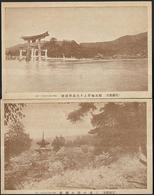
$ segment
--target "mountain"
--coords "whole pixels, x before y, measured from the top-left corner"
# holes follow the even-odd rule
[[[147,32],[143,33],[142,33],[135,35],[128,35],[124,36],[112,41],[104,42],[86,43],[81,43],[80,45],[84,48],[93,49],[93,50],[105,55],[106,56],[115,56],[134,56],[143,57],[147,57]]]
[[[88,58],[140,58],[147,57],[148,52],[147,49],[147,32],[146,32],[135,35],[129,35],[123,36],[117,39],[112,41],[102,42],[94,42],[82,43],[78,44],[77,42],[73,40],[69,41],[68,40],[58,41],[57,39],[53,39],[52,37],[50,41],[42,41],[41,43],[41,47],[48,50],[48,56],[51,57],[61,57],[65,54],[65,57]],[[12,47],[6,49],[6,54],[10,55],[14,55],[18,56],[19,55],[19,51],[21,48],[26,49],[28,44],[24,43],[26,44],[19,44]]]

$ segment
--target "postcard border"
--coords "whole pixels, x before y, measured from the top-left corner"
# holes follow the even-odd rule
[[[93,98],[97,98],[97,94],[101,94],[101,98],[152,98],[152,3],[147,1],[141,2],[135,2],[137,1],[131,2],[120,2],[115,2],[63,2],[16,2],[18,3],[12,2],[13,3],[8,2],[2,3],[1,14],[2,12],[2,67],[2,98],[5,99],[45,99],[66,98],[61,95],[65,94],[68,95],[70,99],[71,94],[78,94],[78,98]],[[54,93],[56,92],[25,92],[13,93],[9,92],[5,92],[6,90],[6,78],[4,69],[5,63],[5,30],[5,8],[20,7],[35,7],[33,6],[40,7],[73,7],[103,7],[124,6],[147,6],[148,12],[148,90],[146,91],[121,91],[101,92],[97,91],[93,92],[60,92]],[[93,94],[93,96],[91,97],[87,94]],[[77,97],[72,96],[71,98],[75,98]]]
[[[152,100],[150,99],[99,99],[95,99],[91,100],[91,99],[87,100],[83,99],[79,101],[72,100],[64,101],[56,100],[58,101],[50,100],[46,101],[44,100],[5,100],[1,101],[1,106],[2,110],[1,111],[1,124],[2,128],[1,135],[1,173],[2,193],[5,194],[20,194],[24,193],[39,194],[45,193],[54,194],[60,194],[58,193],[67,194],[79,193],[92,194],[104,194],[108,193],[113,194],[125,194],[123,193],[130,194],[148,194],[152,193],[152,172],[153,168],[152,163],[152,116]],[[44,104],[49,103],[67,103],[67,102],[71,103],[76,102],[96,102],[100,103],[107,102],[146,102],[147,106],[147,189],[124,189],[112,190],[108,189],[98,190],[85,190],[81,189],[75,190],[28,190],[5,190],[4,187],[4,104],[7,103],[28,103],[33,104],[40,103]]]

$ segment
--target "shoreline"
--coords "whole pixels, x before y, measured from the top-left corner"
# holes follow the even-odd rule
[[[85,58],[79,58],[81,59],[75,58],[65,58],[67,59],[62,58],[58,58],[46,57],[48,58],[43,58],[40,60],[44,61],[48,60],[58,62],[67,62],[71,61],[69,62],[84,61],[98,61],[102,62],[117,61],[126,61],[141,60],[148,60],[148,57],[144,58],[117,58],[105,59],[101,59]],[[21,61],[25,60],[25,58],[21,59],[20,60],[17,56],[13,56],[15,57],[11,59],[5,59],[6,61],[13,60],[17,60]],[[35,59],[31,59],[30,61],[38,61],[37,59],[33,60]]]

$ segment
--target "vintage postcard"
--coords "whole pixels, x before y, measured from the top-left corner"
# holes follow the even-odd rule
[[[152,81],[151,60],[151,2],[103,2],[99,3],[77,2],[56,2],[44,2],[29,3],[20,2],[16,3],[2,3],[2,28],[3,58],[3,98],[7,99],[48,98],[118,98],[151,98],[151,79]]]
[[[33,100],[8,100],[2,102],[2,134],[1,138],[2,148],[2,192],[5,194],[40,193],[50,193],[71,194],[75,193],[106,194],[152,194],[152,100],[142,99],[110,99],[100,100],[94,99],[87,101],[67,101],[63,102],[50,100],[43,101]]]

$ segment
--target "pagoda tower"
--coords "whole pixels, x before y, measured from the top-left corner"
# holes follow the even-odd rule
[[[47,147],[50,143],[45,140],[44,136],[44,132],[43,130],[42,139],[42,140],[36,143],[39,145],[39,148],[35,150],[38,151],[40,153],[45,153],[51,151],[51,149]]]

